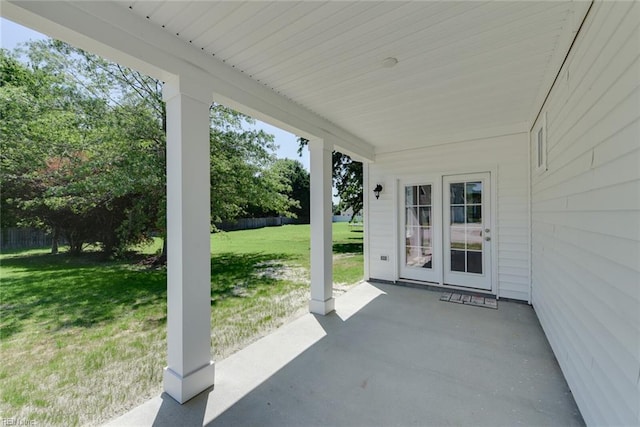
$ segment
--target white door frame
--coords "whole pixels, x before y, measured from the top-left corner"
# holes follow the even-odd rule
[[[431,269],[426,269],[418,267],[405,267],[405,245],[404,241],[397,240],[398,250],[398,277],[425,282],[438,284],[442,284],[442,244],[442,234],[440,231],[442,227],[442,215],[441,202],[442,198],[441,189],[441,176],[438,174],[433,174],[396,181],[396,189],[398,196],[397,209],[398,239],[404,239],[406,217],[405,214],[405,187],[413,185],[431,185],[431,211],[432,265]]]
[[[497,250],[499,242],[499,230],[497,226],[498,188],[498,168],[496,164],[489,164],[484,166],[480,165],[474,169],[458,170],[445,169],[441,170],[434,170],[427,174],[398,175],[394,177],[395,205],[393,212],[394,222],[396,226],[394,231],[395,237],[393,244],[395,248],[396,257],[395,276],[397,281],[406,281],[440,286],[446,289],[470,290],[468,287],[444,284],[444,267],[442,257],[440,272],[437,282],[423,281],[402,277],[401,270],[401,264],[404,260],[404,245],[401,244],[400,237],[405,230],[401,230],[404,221],[400,218],[400,210],[404,208],[404,190],[402,186],[403,182],[413,182],[418,183],[424,180],[432,181],[435,179],[439,185],[442,199],[442,187],[443,177],[453,175],[466,175],[489,172],[490,176],[490,198],[492,241],[490,249],[491,263],[491,290],[473,289],[479,293],[489,293],[495,295],[499,294],[498,279],[498,269]],[[440,229],[439,238],[443,239],[442,215],[443,207],[442,204],[438,210]],[[441,252],[444,252],[442,239],[440,241]]]
[[[442,177],[442,195],[443,225],[442,229],[443,239],[443,244],[442,248],[444,265],[443,270],[444,283],[476,289],[491,290],[492,286],[492,250],[493,244],[492,240],[493,230],[492,226],[491,191],[491,183],[490,172],[473,174],[449,175]],[[466,183],[477,181],[482,182],[481,221],[470,229],[475,230],[476,238],[481,246],[481,272],[471,273],[463,271],[453,271],[450,253],[456,249],[452,247],[450,230],[454,227],[451,222],[451,199],[449,189],[452,184],[461,182]],[[464,241],[468,244],[469,234],[469,227],[465,226],[468,212],[464,207],[468,201],[465,196],[469,187],[463,184],[463,193],[460,203],[464,205],[456,209],[462,209],[462,225],[462,231],[463,247],[456,252],[461,251],[465,259],[463,269],[467,266],[468,258],[464,255],[469,250]],[[471,250],[470,253],[478,254],[477,250]]]

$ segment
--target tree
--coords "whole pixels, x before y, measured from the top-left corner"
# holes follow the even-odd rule
[[[66,236],[73,252],[79,253],[85,243],[98,242],[106,253],[118,252],[128,245],[145,239],[152,230],[165,231],[166,181],[166,109],[162,99],[162,82],[57,41],[47,40],[30,43],[25,53],[29,64],[21,64],[16,55],[2,52],[2,78],[0,90],[3,131],[0,140],[2,151],[2,198],[3,220],[43,227]],[[255,208],[270,209],[285,213],[296,203],[287,196],[288,185],[269,169],[275,160],[273,137],[262,131],[246,130],[244,125],[253,123],[252,119],[218,104],[211,104],[211,200],[212,222],[235,218]]]
[[[52,75],[65,76],[67,86],[94,103],[106,106],[105,112],[96,119],[108,119],[109,136],[100,136],[104,169],[98,169],[84,194],[94,196],[98,201],[102,196],[110,209],[101,212],[119,214],[118,218],[100,215],[103,223],[112,224],[112,229],[98,237],[107,253],[122,249],[125,245],[142,240],[154,229],[164,229],[165,191],[164,173],[165,167],[165,146],[166,114],[161,95],[161,82],[58,41],[46,40],[30,43],[26,52],[31,68],[45,70]],[[97,123],[95,116],[88,120],[93,124]],[[111,138],[112,144],[104,143]],[[128,198],[128,202],[124,203],[123,197]],[[88,145],[96,142],[87,141]]]
[[[333,167],[333,171],[332,175],[333,181],[333,185],[336,190],[336,196],[340,197],[340,202],[338,206],[339,211],[351,209],[352,211],[351,221],[363,210],[363,172],[362,163],[355,161],[349,156],[334,150],[332,155]],[[298,140],[299,146],[298,151],[300,155],[304,147],[308,145],[308,140],[299,136]]]
[[[279,159],[274,166],[276,173],[289,183],[291,189],[288,193],[289,198],[298,202],[299,206],[292,209],[292,211],[301,223],[308,223],[310,218],[310,177],[309,173],[299,161],[288,159]]]
[[[3,125],[0,140],[2,151],[2,193],[3,227],[10,223],[47,228],[54,232],[54,243],[59,233],[67,238],[72,253],[81,253],[84,244],[96,242],[101,244],[105,252],[111,253],[125,245],[140,241],[149,225],[145,221],[148,217],[140,214],[147,210],[148,188],[156,177],[153,155],[149,150],[150,143],[139,133],[147,118],[146,109],[134,104],[111,106],[104,100],[86,95],[65,73],[55,73],[40,51],[33,50],[35,61],[30,69],[3,51],[1,55],[0,110]]]
[[[273,136],[262,131],[246,129],[246,125],[252,125],[256,122],[251,118],[217,103],[212,103],[210,108],[211,126],[210,138],[211,156],[211,209],[212,223],[236,218],[256,207],[287,213],[293,203],[283,195],[286,186],[268,171],[275,160]],[[162,100],[162,82],[60,42],[51,41],[48,46],[63,56],[58,60],[74,75],[81,71],[77,81],[87,80],[96,84],[84,86],[95,96],[118,103],[132,103],[145,105],[156,121],[147,121],[150,139],[154,142],[164,177],[165,138],[167,117],[165,105]],[[163,209],[166,203],[166,192],[164,186],[157,189],[156,199],[160,201]],[[159,227],[164,229],[164,216],[161,217]]]
[[[300,223],[308,223],[310,216],[310,178],[309,173],[299,161],[288,159],[278,159],[272,166],[269,172],[277,181],[285,184],[286,188],[282,194],[296,204],[289,207],[288,211],[279,211],[259,209],[250,213],[257,217],[263,216],[282,215],[291,216],[298,219]]]
[[[212,222],[232,220],[245,215],[255,215],[259,212],[273,212],[286,215],[296,203],[288,197],[289,184],[271,169],[276,161],[273,136],[261,130],[243,130],[243,124],[253,120],[241,114],[216,104],[212,109],[213,126],[211,133],[211,184]]]

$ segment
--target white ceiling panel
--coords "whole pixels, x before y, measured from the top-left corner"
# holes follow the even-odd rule
[[[362,2],[174,1],[122,1],[123,7],[161,27],[174,36],[197,47],[206,55],[212,55],[267,87],[374,145],[378,153],[419,146],[426,140],[447,140],[447,135],[472,134],[475,130],[525,127],[530,119],[554,65],[552,61],[571,34],[567,29],[573,23],[571,2],[410,2],[372,1]],[[384,68],[383,60],[389,57],[397,58],[398,64],[391,68]]]

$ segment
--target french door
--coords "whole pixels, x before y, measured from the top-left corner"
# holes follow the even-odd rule
[[[429,282],[439,282],[441,277],[441,252],[438,248],[442,245],[439,232],[441,228],[440,201],[441,197],[439,181],[437,177],[435,179],[401,183],[401,207],[400,211],[401,225],[401,256],[400,273],[403,278]]]
[[[444,284],[491,290],[491,258],[490,173],[480,173],[465,175],[455,175],[443,177],[443,216]]]
[[[476,173],[472,174],[439,176],[416,182],[401,182],[401,219],[400,223],[401,245],[400,276],[404,278],[441,284],[487,290],[491,290],[491,226],[490,173]]]

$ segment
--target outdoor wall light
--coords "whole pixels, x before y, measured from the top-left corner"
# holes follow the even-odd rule
[[[375,195],[376,199],[380,199],[379,198],[381,191],[382,193],[383,187],[381,184],[377,184],[373,191]]]

